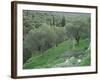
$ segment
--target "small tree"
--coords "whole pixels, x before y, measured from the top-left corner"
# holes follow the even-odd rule
[[[62,27],[64,27],[66,25],[66,21],[64,16],[63,15],[61,23]]]
[[[82,37],[82,34],[84,33],[84,28],[83,27],[85,27],[85,28],[88,27],[87,25],[84,25],[85,23],[82,20],[79,19],[79,20],[76,20],[71,23],[69,23],[66,25],[66,33],[67,33],[67,35],[70,39],[73,39],[76,40],[76,43],[78,46],[80,39]],[[86,26],[86,27],[85,26]],[[85,34],[86,34],[86,33]]]

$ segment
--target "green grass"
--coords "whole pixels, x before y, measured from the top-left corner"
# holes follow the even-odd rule
[[[89,44],[89,40],[87,39],[83,40],[85,39],[81,39],[79,45],[76,45],[76,49],[83,50],[81,49],[85,50],[83,49],[88,48]]]
[[[68,41],[65,41],[61,43],[56,47],[53,47],[49,49],[43,53],[38,53],[40,54],[36,56],[32,56],[24,65],[23,68],[26,69],[41,68],[49,68],[53,67],[57,64],[63,63],[65,60],[65,58],[60,58],[60,56],[62,56],[65,52],[73,50],[72,49],[72,42],[70,40],[66,40]],[[76,49],[82,50],[87,46],[88,46],[87,40],[80,40],[80,43],[77,47],[76,45]],[[84,65],[87,65],[88,61],[87,63]],[[87,59],[86,60],[87,62]]]
[[[90,59],[91,61],[90,56],[87,56],[86,58],[85,56],[81,64],[80,65],[80,66],[84,66],[91,65],[90,61]]]

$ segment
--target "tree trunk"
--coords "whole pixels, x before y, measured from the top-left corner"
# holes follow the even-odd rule
[[[77,36],[76,39],[76,44],[79,45],[80,36]]]

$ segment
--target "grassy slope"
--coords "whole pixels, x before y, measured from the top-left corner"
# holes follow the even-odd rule
[[[25,69],[40,68],[47,68],[55,66],[57,64],[62,63],[66,60],[64,58],[60,58],[58,57],[63,55],[61,54],[63,54],[67,51],[71,50],[72,48],[72,42],[70,41],[65,41],[61,43],[56,47],[54,47],[49,49],[43,53],[39,54],[40,55],[33,57],[35,56],[32,57],[25,63],[23,68]],[[87,46],[87,43],[89,43],[85,40],[81,40],[79,46],[76,46],[77,49],[82,49]]]

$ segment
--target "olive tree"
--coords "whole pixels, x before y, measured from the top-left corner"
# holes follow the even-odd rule
[[[66,24],[66,33],[69,38],[73,40],[75,40],[76,44],[79,44],[80,39],[83,37],[84,34],[85,38],[87,36],[88,39],[89,36],[86,35],[88,35],[90,34],[90,30],[89,32],[90,29],[90,25],[89,27],[90,22],[87,23],[87,21],[85,21],[81,18],[80,18],[78,19],[77,19],[71,22]]]

